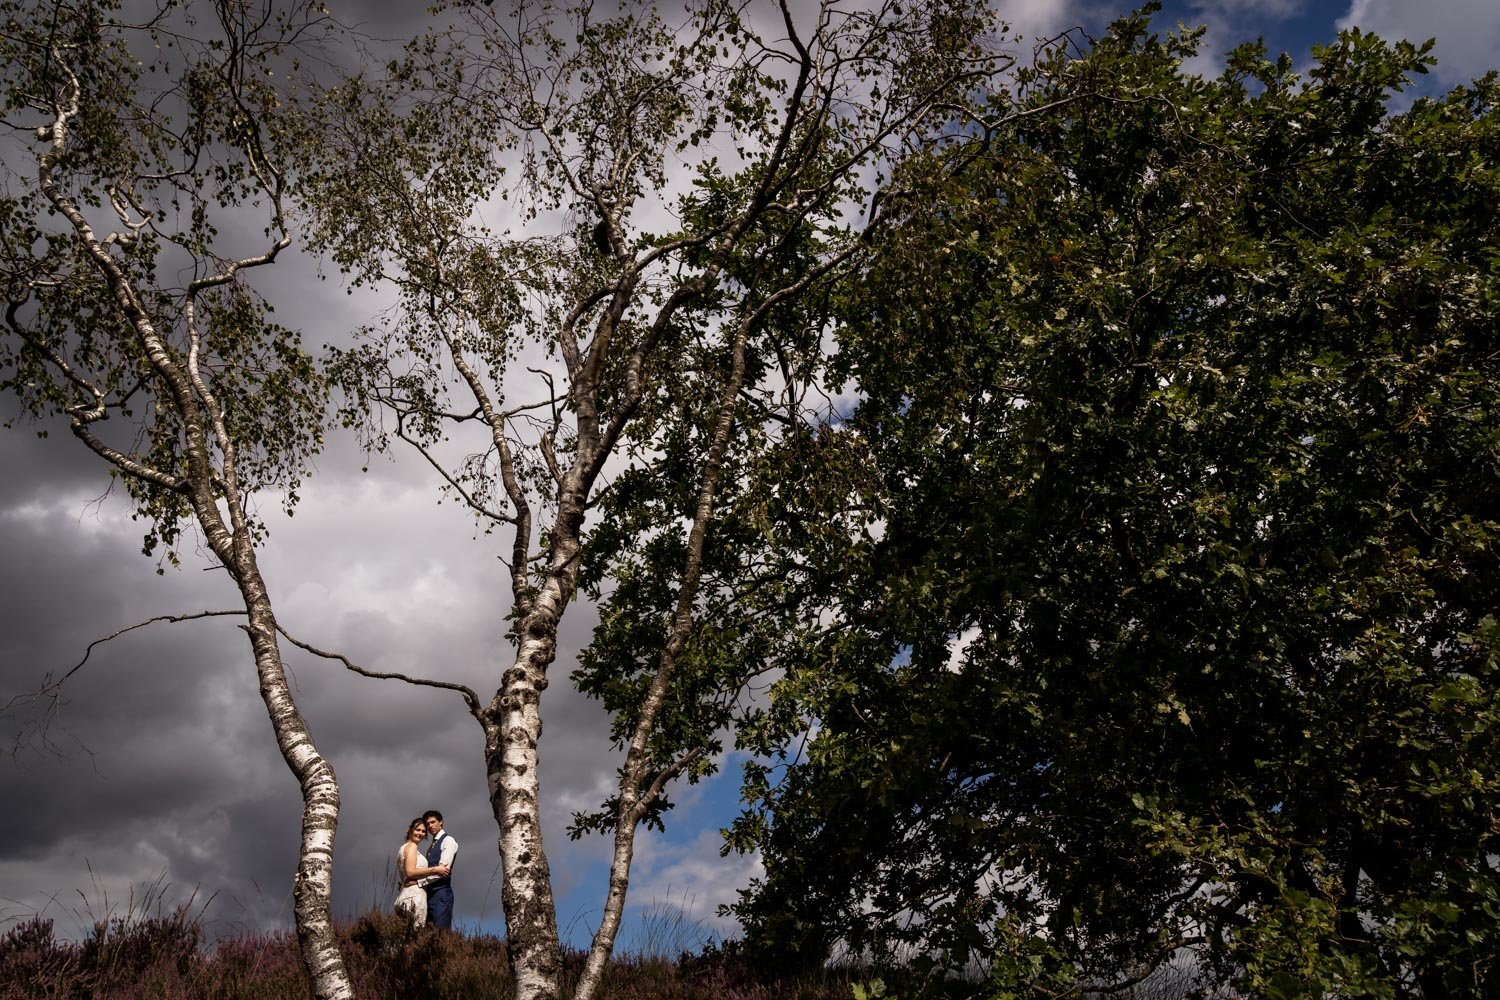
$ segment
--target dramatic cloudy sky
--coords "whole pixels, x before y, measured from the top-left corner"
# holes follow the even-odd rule
[[[297,791],[274,746],[242,634],[225,620],[152,626],[102,646],[69,687],[58,756],[28,752],[0,761],[0,800],[20,826],[0,860],[0,923],[44,911],[67,933],[151,883],[169,883],[172,898],[218,894],[207,913],[218,932],[288,926],[299,813]],[[499,681],[507,588],[496,541],[475,537],[469,520],[453,505],[439,506],[428,470],[408,456],[374,461],[366,474],[355,442],[335,435],[293,519],[273,514],[263,566],[284,625],[317,646],[340,649],[367,666],[465,682],[487,696]],[[201,556],[159,577],[139,551],[143,530],[119,496],[104,496],[108,480],[101,465],[65,432],[41,441],[23,429],[0,434],[0,703],[76,662],[90,640],[154,615],[236,605],[222,573],[205,572]],[[360,678],[289,652],[299,703],[340,778],[344,802],[336,849],[335,906],[348,914],[389,899],[386,871],[407,819],[430,807],[442,808],[463,848],[455,880],[460,923],[496,930],[501,925],[495,826],[487,803],[480,731],[453,695]],[[1158,24],[1210,24],[1200,70],[1210,72],[1226,47],[1258,35],[1306,63],[1308,47],[1351,25],[1416,40],[1436,36],[1441,66],[1430,86],[1445,86],[1482,73],[1500,49],[1500,3],[1484,0],[1189,0],[1169,3]],[[556,682],[546,694],[542,776],[547,834],[565,933],[581,944],[594,923],[605,884],[606,841],[569,842],[562,832],[571,812],[600,802],[615,770],[600,710],[569,690],[565,674],[594,621],[583,601],[565,619]],[[633,902],[681,907],[704,934],[734,929],[713,914],[755,870],[754,859],[718,857],[719,829],[734,814],[737,788],[734,774],[684,792],[666,835],[643,834],[632,892]],[[294,257],[279,265],[271,294],[282,322],[302,328],[311,345],[339,339],[372,317],[379,304],[318,278],[318,262]],[[1077,24],[1095,30],[1123,8],[1089,0],[1001,0],[1003,13],[1028,36],[1047,36]],[[334,3],[335,11],[389,35],[420,25],[418,14],[393,15],[370,0],[362,8]],[[9,745],[14,720],[0,734]]]

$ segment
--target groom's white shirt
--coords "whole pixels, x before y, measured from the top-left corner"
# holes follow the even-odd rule
[[[455,839],[445,831],[440,834],[441,839],[439,843],[440,856],[438,864],[450,866],[450,877],[452,867],[458,851],[458,846]]]

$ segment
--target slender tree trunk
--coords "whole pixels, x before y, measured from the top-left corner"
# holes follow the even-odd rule
[[[589,954],[575,994],[575,1000],[588,1000],[596,994],[602,982],[603,974],[612,955],[626,899],[633,856],[634,842],[638,819],[627,823],[617,821],[605,906],[599,926],[592,940]],[[632,811],[637,802],[632,794],[630,804]],[[622,800],[622,813],[626,803]]]
[[[292,698],[280,654],[272,606],[255,565],[253,553],[249,551],[248,570],[238,577],[249,617],[247,630],[254,652],[261,696],[268,712],[281,754],[299,783],[303,802],[299,860],[293,886],[295,920],[302,959],[318,1000],[350,1000],[354,994],[338,945],[331,914],[333,851],[341,798],[333,768],[317,749]]]
[[[636,834],[640,821],[667,783],[698,755],[695,750],[662,767],[649,787],[641,788],[648,771],[648,744],[674,675],[676,662],[686,645],[694,621],[693,612],[701,580],[703,551],[723,463],[734,421],[735,401],[744,380],[744,354],[752,320],[742,320],[733,340],[731,370],[719,397],[714,436],[704,465],[670,632],[659,657],[657,668],[634,731],[622,772],[609,883],[603,912],[574,999],[593,1000],[600,987],[607,964],[612,954],[627,895]]]
[[[499,846],[504,880],[502,902],[506,917],[509,956],[517,1000],[557,1000],[561,995],[562,958],[550,872],[543,841],[537,766],[538,746],[543,727],[540,709],[541,694],[548,684],[546,672],[556,655],[558,623],[576,588],[584,507],[579,490],[565,490],[549,540],[549,572],[540,590],[531,596],[517,626],[517,654],[485,716],[486,758],[491,804],[499,829]],[[524,572],[524,566],[516,566],[512,572]]]
[[[237,498],[236,447],[227,436],[218,403],[198,376],[191,355],[186,372],[164,352],[152,355],[179,401],[180,410],[195,412],[188,404],[200,398],[219,439],[226,484],[229,524],[225,523],[210,462],[207,429],[199,419],[184,420],[189,496],[209,546],[235,580],[248,616],[247,630],[255,660],[259,687],[282,757],[298,781],[303,803],[299,861],[293,885],[294,911],[301,956],[317,1000],[352,1000],[354,993],[338,946],[331,913],[332,859],[341,797],[333,769],[317,749],[292,696],[281,657],[272,602],[261,575],[249,526]],[[136,322],[146,341],[162,347],[143,314]]]
[[[195,415],[184,422],[191,502],[210,547],[229,572],[238,587],[249,619],[245,627],[253,650],[260,690],[282,757],[298,781],[303,803],[299,861],[293,885],[294,913],[302,959],[317,1000],[352,1000],[354,993],[338,947],[331,914],[332,863],[340,800],[335,772],[316,747],[291,694],[279,648],[273,605],[259,569],[250,527],[238,499],[237,444],[229,437],[220,404],[198,372],[195,346],[184,369],[168,357],[158,364],[179,402],[179,411]],[[223,466],[223,492],[227,494],[228,525],[221,512],[208,443],[208,428],[190,404],[201,400],[203,412],[217,437]],[[195,331],[191,300],[186,311],[189,328]]]

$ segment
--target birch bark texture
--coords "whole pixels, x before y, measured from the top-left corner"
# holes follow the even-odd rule
[[[689,704],[730,705],[751,673],[683,687],[678,668],[699,624],[701,567],[727,457],[773,427],[797,423],[804,356],[818,353],[822,324],[813,298],[868,251],[865,237],[900,191],[891,179],[903,152],[968,127],[950,109],[1002,66],[986,4],[959,0],[859,5],[698,0],[681,13],[675,5],[447,4],[437,14],[441,26],[413,42],[379,74],[347,80],[311,111],[301,197],[315,242],[345,269],[353,285],[394,291],[400,304],[353,349],[337,353],[332,371],[347,393],[346,421],[367,431],[372,446],[414,448],[433,469],[446,496],[471,508],[485,532],[507,535],[508,594],[495,603],[510,625],[497,691],[488,702],[462,692],[480,727],[505,883],[503,897],[517,997],[561,996],[561,952],[542,828],[543,697],[557,653],[559,623],[579,592],[593,533],[585,523],[610,488],[682,435],[700,442],[677,473],[686,505],[658,511],[681,556],[660,581],[673,594],[646,652],[617,684],[599,683],[622,750],[619,793],[603,813],[579,825],[615,834],[609,891],[576,997],[595,997],[623,915],[637,828],[660,819],[669,782],[708,774],[722,734]]]
[[[333,769],[317,750],[289,689],[278,645],[276,617],[255,553],[263,528],[246,505],[265,489],[280,489],[294,503],[306,461],[319,447],[327,397],[323,380],[291,332],[272,324],[244,277],[273,263],[290,242],[283,202],[285,186],[268,120],[278,99],[264,82],[269,64],[319,24],[319,14],[302,7],[275,14],[228,2],[203,6],[198,19],[168,5],[128,22],[119,5],[105,2],[0,3],[0,52],[12,138],[3,158],[5,193],[0,200],[0,272],[7,298],[0,366],[5,386],[32,420],[65,418],[73,435],[109,464],[152,527],[143,548],[171,564],[182,529],[195,527],[239,593],[261,694],[280,753],[300,785],[303,807],[293,906],[302,958],[318,998],[353,997],[331,920],[332,855],[340,795]],[[250,253],[226,252],[214,224],[243,233],[219,217],[245,208],[264,212],[266,234]],[[164,283],[162,274],[190,274],[180,287]]]

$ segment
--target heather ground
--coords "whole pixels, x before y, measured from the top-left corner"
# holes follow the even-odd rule
[[[310,994],[292,933],[283,932],[225,937],[209,946],[201,923],[186,906],[171,912],[95,922],[92,933],[79,942],[57,938],[51,918],[35,917],[15,923],[0,938],[0,998],[160,998],[164,1000],[302,1000]],[[512,995],[506,972],[505,942],[497,936],[408,931],[399,917],[374,911],[340,927],[340,941],[358,996],[364,1000],[420,996],[427,1000],[504,1000]],[[852,993],[849,979],[834,970],[786,981],[746,964],[731,950],[712,946],[696,954],[677,956],[623,956],[610,970],[606,996],[618,1000],[846,1000]],[[567,955],[568,971],[576,976],[583,964],[582,952]]]

